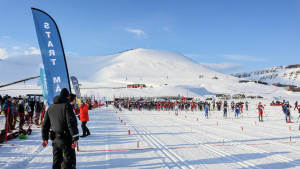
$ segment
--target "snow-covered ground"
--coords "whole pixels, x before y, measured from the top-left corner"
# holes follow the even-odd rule
[[[299,127],[297,122],[298,114],[293,111],[294,123],[286,124],[280,107],[274,107],[266,106],[264,122],[258,122],[256,106],[258,100],[251,100],[251,109],[238,119],[233,118],[233,112],[230,111],[228,119],[223,119],[222,112],[214,111],[210,112],[209,120],[204,118],[204,112],[181,112],[175,117],[174,112],[164,111],[129,111],[125,110],[118,112],[111,107],[94,110],[90,112],[90,122],[87,123],[92,135],[80,140],[77,155],[77,168],[221,168],[300,168],[300,146]],[[240,83],[238,78],[214,71],[185,57],[181,53],[144,49],[136,49],[106,56],[72,58],[69,63],[70,67],[70,75],[78,76],[82,95],[94,96],[98,99],[105,96],[108,101],[115,97],[174,96],[186,96],[203,99],[216,94],[227,94],[232,95],[240,93],[249,96],[264,96],[263,103],[268,105],[273,99],[288,100],[292,103],[300,99],[299,93],[289,92],[281,88],[252,83]],[[0,146],[0,168],[51,168],[52,160],[52,149],[50,145],[46,148],[42,148],[40,129],[34,128],[32,133],[27,140],[15,139]],[[29,94],[41,94],[41,87],[35,81],[1,88],[0,95],[8,94],[14,96]],[[147,88],[139,89],[124,88],[127,84],[146,84]],[[27,73],[31,75],[38,67],[21,64],[22,67],[32,69]],[[0,130],[4,123],[4,117],[0,115]],[[22,70],[18,67],[10,67],[18,70]],[[33,59],[32,62],[41,62]],[[129,129],[131,134],[127,135]],[[4,68],[0,66],[0,70]]]
[[[180,111],[179,116],[175,116],[173,111],[117,111],[110,106],[94,110],[90,112],[90,120],[87,125],[93,135],[79,140],[79,152],[77,152],[77,168],[221,168],[300,168],[300,139],[297,120],[298,114],[292,110],[293,119],[294,123],[285,123],[284,118],[280,107],[276,107],[266,106],[264,117],[264,122],[258,122],[255,102],[251,102],[249,111],[244,111],[243,115],[238,119],[233,118],[233,114],[230,110],[228,119],[223,119],[222,112],[214,111],[210,112],[209,120],[204,118],[204,112]],[[41,138],[40,129],[35,128],[27,140],[23,140],[15,139],[7,143],[0,146],[0,168],[51,168],[52,160],[52,146],[44,148],[41,145]],[[130,135],[127,134],[130,129]]]

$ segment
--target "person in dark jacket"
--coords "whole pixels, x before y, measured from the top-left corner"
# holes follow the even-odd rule
[[[11,131],[13,127],[12,125],[13,123],[13,113],[12,98],[9,96],[8,96],[3,106],[3,111],[4,109],[6,119],[5,124],[6,129],[8,132],[12,132]]]
[[[285,115],[286,119],[286,123],[291,123],[291,115],[290,110],[291,106],[290,106],[288,101],[284,101],[286,102],[282,105],[283,112]]]
[[[28,111],[29,120],[32,125],[33,122],[34,108],[35,103],[34,102],[32,98],[29,98],[28,104],[30,108],[30,111]]]
[[[20,121],[19,124],[19,131],[23,132],[21,131],[23,131],[23,126],[25,122],[25,111],[24,100],[19,100],[18,109],[18,113]]]
[[[0,95],[0,111],[1,111],[2,105],[3,104],[3,99],[2,96]],[[1,113],[1,112],[0,112]]]
[[[49,136],[50,131],[50,137],[52,141],[53,151],[53,169],[64,168],[71,169],[76,168],[76,160],[75,147],[77,146],[77,142],[79,138],[79,134],[77,126],[77,120],[75,114],[71,105],[68,100],[69,94],[68,90],[65,88],[63,88],[59,96],[54,97],[54,104],[50,105],[47,111],[43,122],[42,129],[42,134],[43,144],[42,142],[43,147],[47,147]]]
[[[36,125],[40,125],[39,120],[40,122],[40,117],[43,110],[43,106],[44,108],[43,102],[41,102],[39,97],[36,98],[35,107],[35,123]]]
[[[70,103],[72,106],[76,116],[77,116],[80,121],[80,117],[79,114],[80,116],[80,111],[79,107],[76,102],[76,95],[75,94],[71,94],[70,97]]]
[[[13,130],[17,129],[15,128],[17,121],[18,114],[17,109],[18,108],[17,105],[17,99],[15,96],[12,100],[12,130]]]
[[[224,111],[223,116],[225,118],[227,118],[227,110],[228,106],[227,101],[224,101],[223,110]]]

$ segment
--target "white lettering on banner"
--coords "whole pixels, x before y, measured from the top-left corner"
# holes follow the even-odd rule
[[[54,47],[52,41],[48,41],[48,47]]]
[[[53,66],[55,66],[55,63],[56,59],[50,59],[52,63]]]
[[[51,32],[45,32],[45,34],[46,34],[49,39],[50,37]]]
[[[53,83],[55,84],[56,83],[60,83],[61,81],[61,80],[60,76],[56,77],[53,77]]]
[[[50,24],[48,22],[44,22],[44,28],[46,29],[50,29]]]
[[[55,50],[51,49],[50,51],[49,49],[49,56],[55,56]]]
[[[50,29],[51,27],[49,22],[45,22],[44,21],[43,26],[45,30],[44,32],[46,36],[48,39],[48,51],[49,57],[53,56],[51,57],[53,58],[49,58],[50,64],[50,65],[55,66],[56,66],[56,62],[57,58],[54,56],[56,56],[56,52],[54,48],[54,45],[53,40],[51,35],[52,35],[51,29]],[[60,92],[61,92],[61,86],[60,86],[62,82],[61,79],[62,81],[61,77],[56,75],[56,77],[53,77],[53,86],[56,94]]]
[[[60,84],[57,84],[56,91],[57,93],[61,91],[61,89],[59,85]]]

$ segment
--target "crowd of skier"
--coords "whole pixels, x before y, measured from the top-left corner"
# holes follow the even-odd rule
[[[234,114],[234,118],[240,118],[244,111],[249,111],[249,101],[230,101],[218,100],[220,101],[210,100],[201,101],[187,100],[186,98],[174,100],[148,100],[144,99],[136,100],[132,100],[129,98],[124,98],[120,99],[116,99],[112,102],[117,109],[127,109],[130,111],[134,110],[145,111],[143,110],[152,111],[173,111],[177,116],[180,111],[197,111],[204,112],[203,115],[208,119],[210,115],[209,111],[215,111],[222,112],[223,118],[228,118],[228,113],[230,112]],[[24,132],[24,126],[29,127],[34,124],[39,127],[43,121],[44,116],[46,112],[46,106],[41,96],[26,96],[12,97],[7,95],[2,97],[0,94],[0,111],[2,115],[5,115],[5,120],[0,121],[1,131],[3,136],[3,132],[10,133],[13,131]],[[88,114],[88,110],[99,106],[99,102],[97,100],[89,98],[84,98],[74,103],[73,108],[75,113],[82,123],[83,137],[91,134],[86,125],[87,121],[89,121]],[[298,120],[300,116],[300,107],[297,101],[295,103],[292,107],[288,101],[276,102],[271,103],[272,106],[281,106],[287,123],[291,123],[291,110],[292,108],[299,113]],[[261,102],[258,102],[256,107],[259,121],[263,123],[264,111],[266,105]]]
[[[128,98],[121,99],[116,99],[114,102],[114,106],[119,109],[127,109],[131,112],[133,109],[141,111],[145,110],[152,111],[152,110],[159,111],[174,111],[177,116],[179,111],[200,111],[204,112],[204,115],[208,120],[210,111],[219,111],[223,112],[223,117],[226,118],[228,117],[228,112],[230,111],[234,113],[234,118],[239,118],[242,113],[249,110],[249,101],[236,101],[232,100],[231,102],[226,101],[197,101],[182,99],[174,100],[154,101],[152,100],[148,101],[143,99],[139,100],[133,101]],[[290,105],[288,101],[283,100],[275,106],[281,106],[283,114],[285,115],[286,123],[291,123],[291,110],[292,106]],[[265,106],[262,102],[258,102],[256,107],[259,121],[263,123],[263,118]],[[297,111],[300,118],[300,107],[297,101],[295,103],[294,110],[298,110]]]

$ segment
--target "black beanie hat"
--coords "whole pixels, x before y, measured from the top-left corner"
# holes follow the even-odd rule
[[[76,95],[71,93],[70,96],[70,102],[74,101],[76,99]]]
[[[63,88],[60,93],[60,96],[63,97],[68,97],[69,95],[69,91],[65,88]]]

